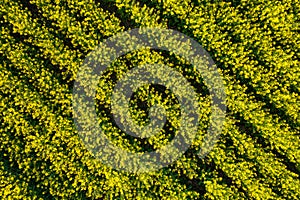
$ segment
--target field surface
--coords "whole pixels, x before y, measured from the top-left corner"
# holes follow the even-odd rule
[[[300,0],[273,1],[269,0],[226,0],[222,1],[200,0],[62,0],[1,0],[0,7],[0,195],[1,199],[202,199],[300,199],[300,33]],[[72,105],[74,84],[77,74],[87,55],[103,41],[119,33],[141,27],[156,27],[178,31],[194,39],[206,50],[214,61],[224,83],[226,95],[226,116],[222,131],[216,144],[203,159],[197,155],[208,130],[211,112],[209,91],[201,75],[188,62],[177,55],[161,50],[146,48],[130,52],[116,59],[107,69],[99,81],[95,98],[95,108],[99,125],[113,144],[127,151],[137,153],[154,151],[169,143],[175,136],[180,125],[180,107],[178,101],[170,89],[160,85],[151,84],[139,88],[129,100],[130,114],[137,124],[143,126],[150,122],[148,112],[155,102],[162,105],[167,113],[166,125],[156,134],[148,138],[139,138],[131,136],[117,126],[112,117],[110,95],[121,75],[138,65],[156,63],[170,66],[184,77],[195,89],[201,117],[197,134],[190,147],[176,160],[169,165],[155,171],[137,174],[118,170],[102,162],[88,150],[75,125]]]

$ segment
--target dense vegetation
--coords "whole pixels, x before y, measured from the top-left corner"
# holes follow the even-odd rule
[[[1,117],[0,138],[0,196],[4,199],[299,199],[300,195],[300,81],[300,0],[271,1],[267,0],[240,1],[236,0],[229,1],[153,0],[149,1],[143,0],[70,0],[66,1],[54,0],[2,0],[0,4],[0,55],[0,113]],[[79,68],[87,55],[102,41],[122,31],[134,29],[139,27],[157,27],[173,29],[192,37],[206,49],[214,60],[226,86],[227,105],[226,120],[218,142],[209,154],[203,160],[197,156],[201,142],[207,130],[210,113],[210,95],[199,73],[193,70],[188,62],[175,55],[168,52],[147,49],[131,52],[117,59],[108,69],[99,82],[96,97],[99,125],[104,126],[108,137],[117,145],[132,152],[152,151],[166,145],[174,136],[178,125],[176,120],[180,110],[176,98],[169,89],[155,85],[150,85],[140,88],[130,100],[132,116],[142,125],[148,122],[147,112],[154,102],[160,102],[168,112],[169,119],[163,130],[158,134],[147,139],[137,139],[127,135],[111,122],[109,94],[121,74],[138,65],[149,63],[158,63],[171,66],[183,75],[196,89],[202,117],[199,126],[199,133],[192,145],[179,159],[167,167],[154,172],[135,174],[116,170],[102,163],[87,150],[79,137],[73,121],[72,100],[73,85]]]

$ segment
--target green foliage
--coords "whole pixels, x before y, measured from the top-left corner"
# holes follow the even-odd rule
[[[299,135],[300,129],[299,56],[299,16],[300,4],[299,0],[267,1],[262,0],[248,1],[202,1],[180,0],[155,1],[107,0],[100,1],[86,0],[63,1],[37,0],[24,1],[14,0],[3,0],[0,6],[0,54],[0,117],[1,121],[0,134],[0,196],[4,199],[189,199],[299,199],[300,193],[300,144]],[[74,125],[72,106],[72,86],[79,68],[82,64],[86,55],[105,39],[119,32],[138,27],[158,27],[174,29],[186,34],[198,41],[210,54],[215,61],[226,86],[228,112],[220,140],[206,158],[200,160],[196,155],[208,128],[210,117],[210,96],[200,74],[193,69],[188,62],[178,56],[166,52],[147,49],[131,52],[115,60],[100,80],[95,98],[100,126],[105,127],[106,134],[114,144],[126,150],[134,152],[150,151],[161,148],[169,142],[180,125],[178,118],[180,108],[172,91],[159,87],[147,86],[140,88],[130,102],[132,116],[141,126],[149,122],[148,110],[154,103],[158,103],[166,109],[169,123],[161,132],[145,140],[129,136],[112,123],[109,97],[117,80],[134,66],[145,64],[164,64],[177,70],[193,85],[198,93],[197,99],[200,107],[201,119],[197,136],[189,150],[175,162],[159,171],[137,175],[118,171],[108,167],[92,156],[83,144]]]

